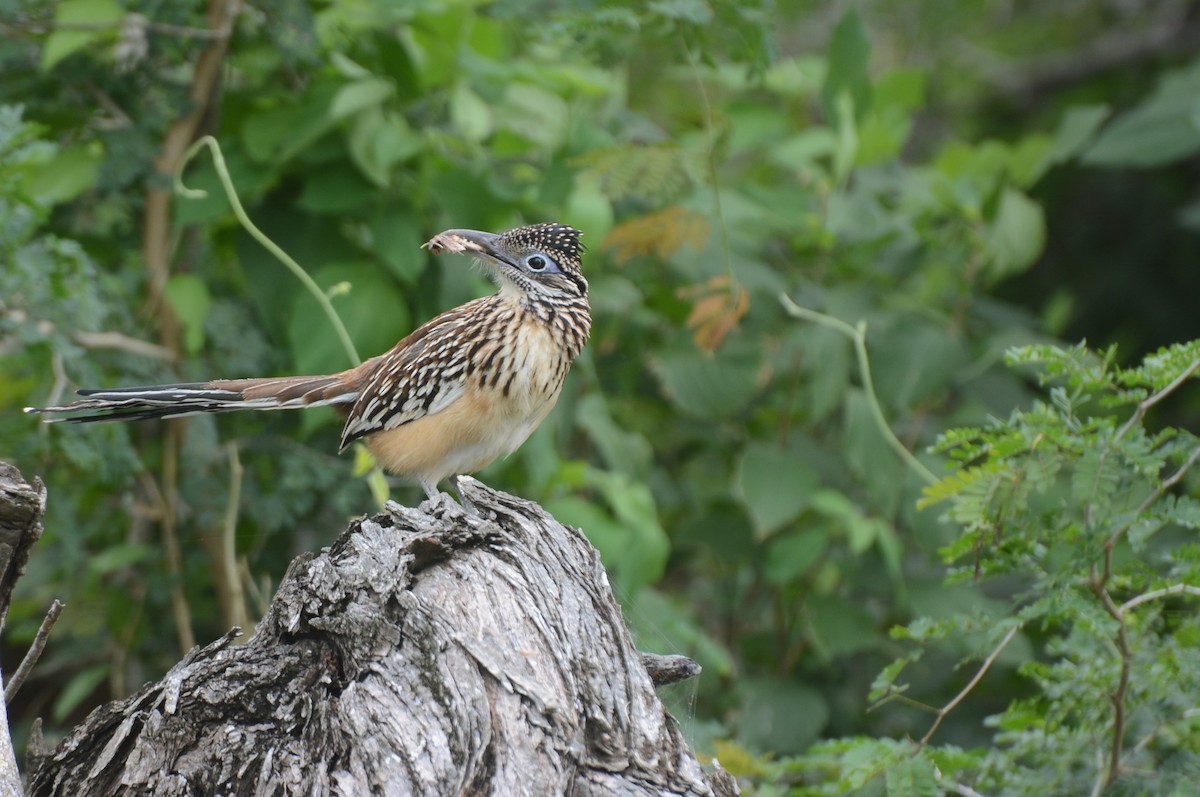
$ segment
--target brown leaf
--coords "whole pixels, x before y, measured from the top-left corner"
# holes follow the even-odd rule
[[[748,292],[742,286],[734,284],[726,277],[715,277],[703,285],[681,290],[681,297],[694,299],[693,306],[686,323],[689,329],[693,330],[693,338],[698,348],[710,352],[719,347],[724,340],[746,314],[750,304]]]
[[[629,220],[613,228],[601,244],[602,249],[611,250],[617,262],[623,264],[638,256],[654,254],[663,260],[673,254],[685,243],[698,250],[705,246],[711,229],[704,215],[677,206],[671,207]]]

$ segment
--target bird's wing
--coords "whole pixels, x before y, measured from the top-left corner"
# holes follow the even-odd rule
[[[462,396],[466,388],[468,375],[467,362],[474,355],[470,331],[479,329],[476,320],[481,305],[495,298],[491,296],[478,299],[446,312],[421,326],[386,353],[365,364],[370,369],[363,381],[342,433],[341,447],[345,448],[350,442],[374,432],[391,429],[440,411]]]

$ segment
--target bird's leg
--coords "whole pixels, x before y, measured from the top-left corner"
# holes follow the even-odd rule
[[[480,516],[476,508],[459,485],[459,475],[454,475],[447,478],[459,497],[459,502],[467,514],[477,517]]]
[[[419,485],[425,493],[429,500],[436,503],[441,498],[442,494],[438,489],[436,482],[431,482],[425,479],[419,479],[418,481]]]

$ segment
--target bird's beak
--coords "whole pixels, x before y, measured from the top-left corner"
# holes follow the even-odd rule
[[[437,245],[436,251],[443,249],[446,251],[467,253],[495,263],[503,263],[511,265],[501,253],[499,242],[501,237],[499,234],[467,229],[453,229],[442,232],[427,244],[432,250]]]

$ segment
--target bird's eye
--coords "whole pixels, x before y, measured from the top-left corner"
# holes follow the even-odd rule
[[[534,272],[557,271],[557,265],[553,260],[542,254],[532,254],[525,260],[525,264],[530,271]]]

